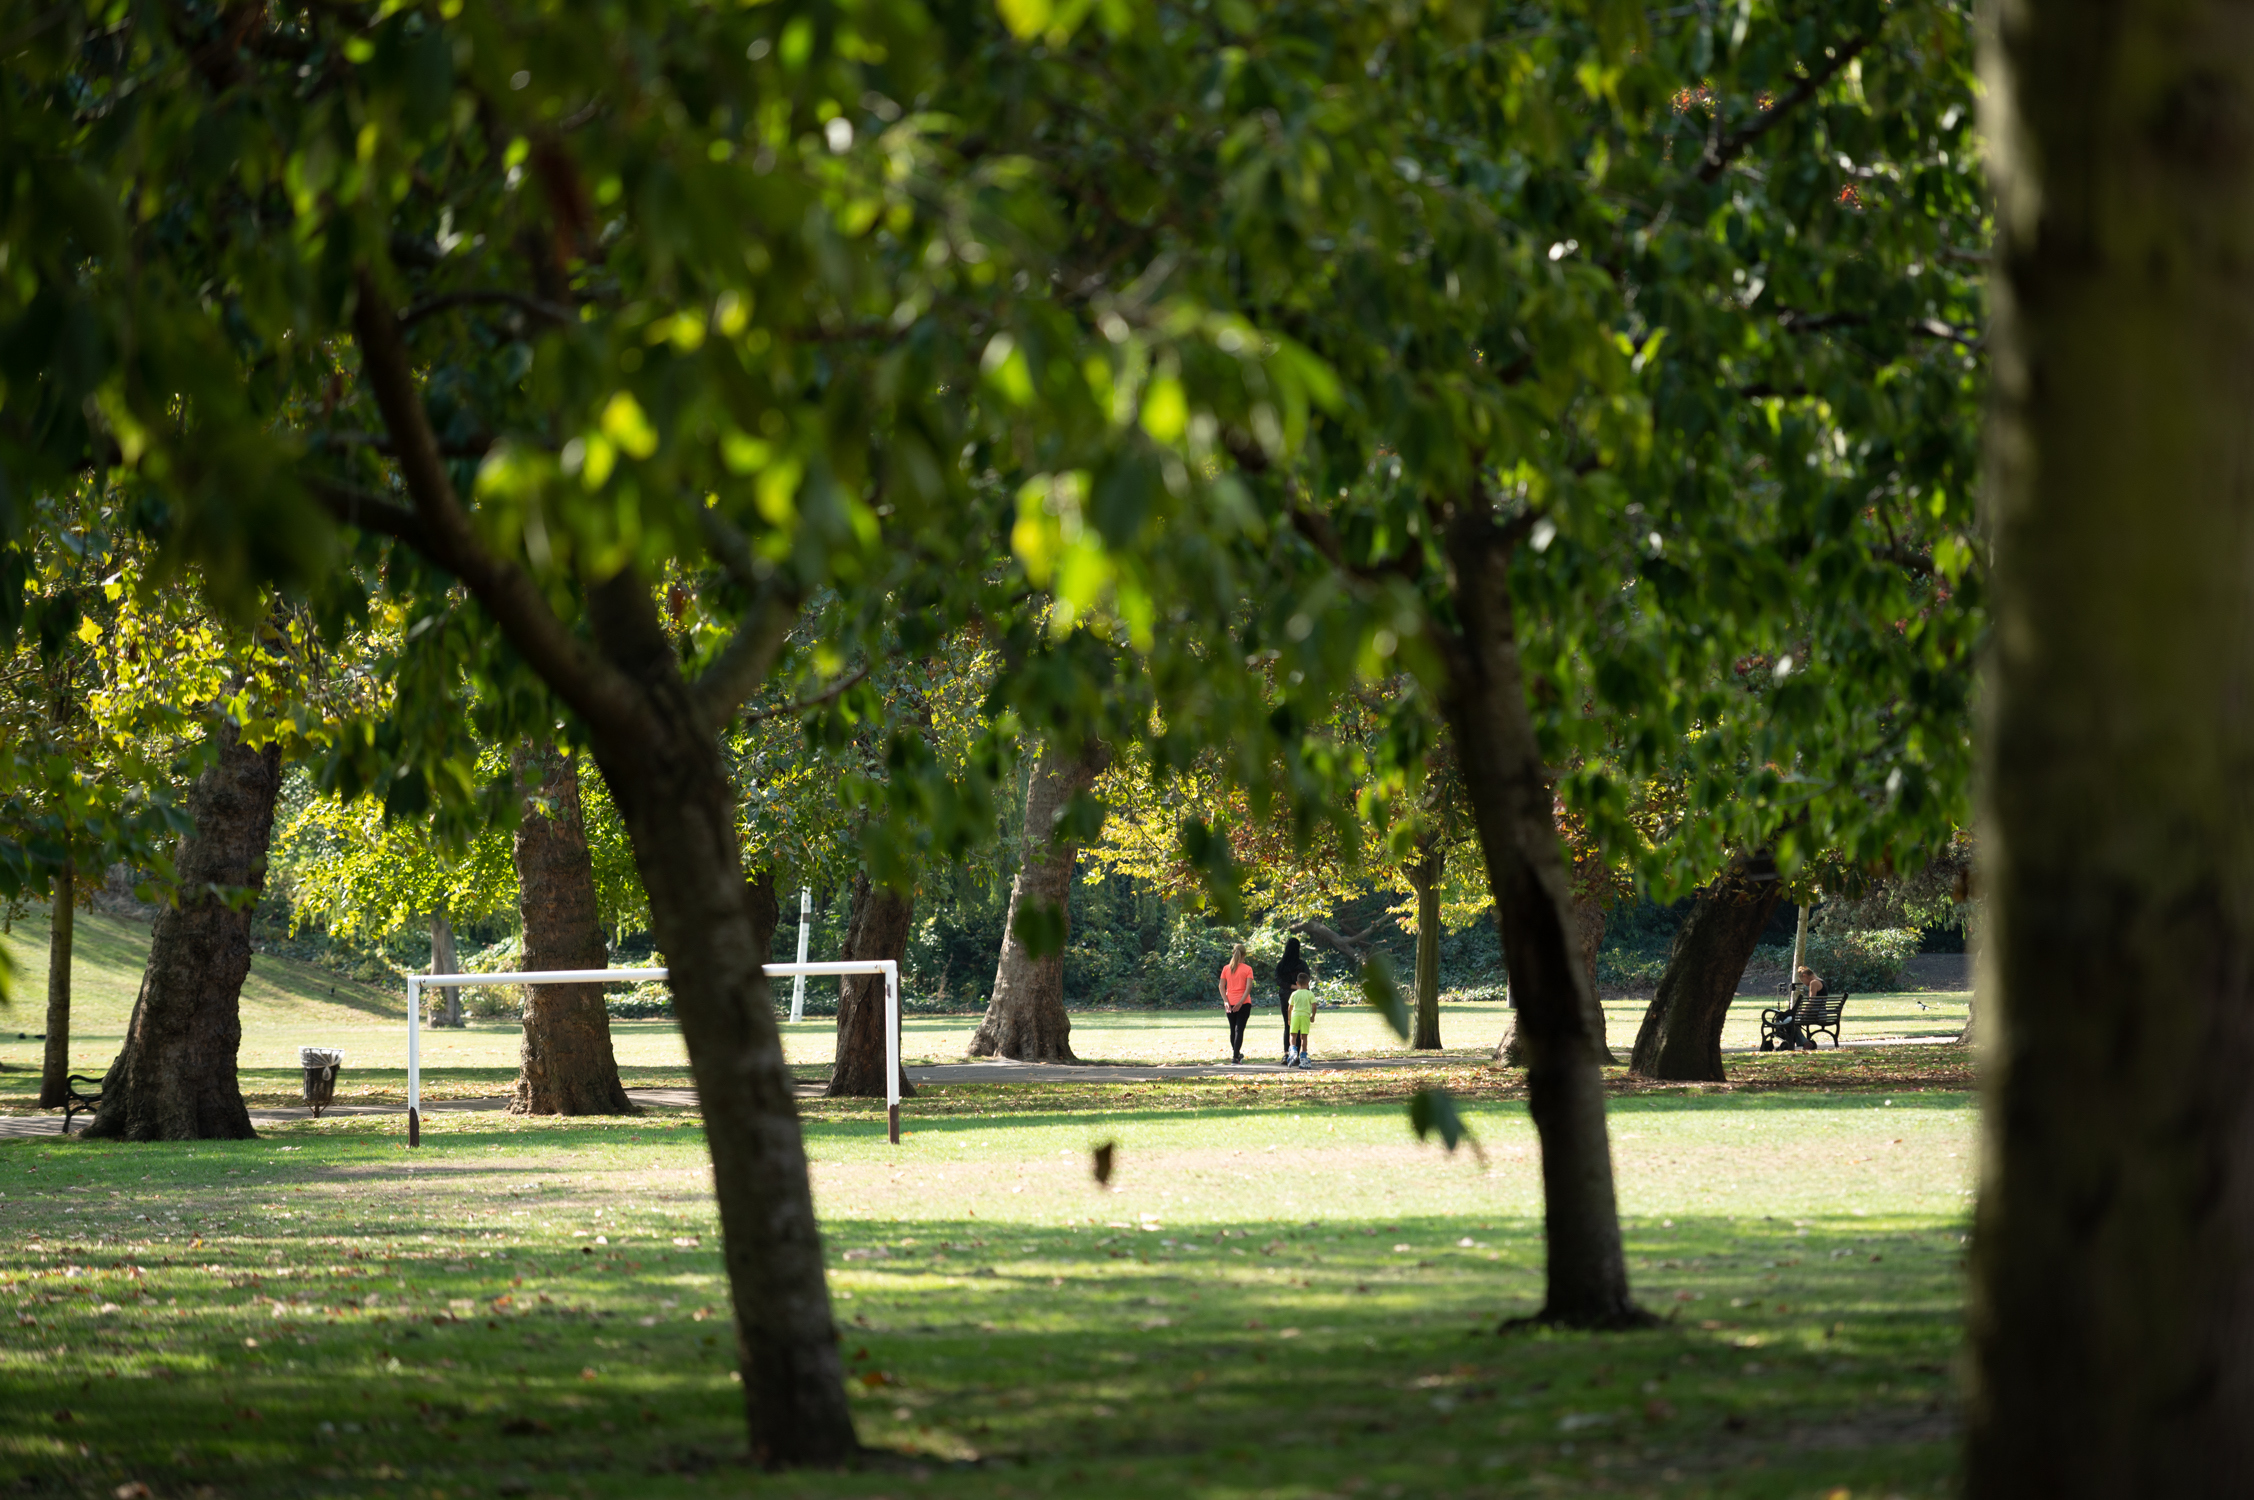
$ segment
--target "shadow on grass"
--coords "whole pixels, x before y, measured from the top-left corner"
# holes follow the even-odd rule
[[[1958,1340],[1959,1224],[1937,1220],[1875,1231],[1855,1220],[1782,1223],[1711,1217],[1627,1226],[1638,1293],[1671,1320],[1635,1334],[1492,1331],[1540,1297],[1538,1223],[1461,1214],[1311,1221],[1255,1216],[1167,1232],[1121,1222],[1060,1226],[967,1219],[830,1222],[825,1238],[848,1387],[864,1441],[908,1456],[921,1494],[996,1495],[1007,1485],[1083,1496],[1616,1488],[1651,1494],[1945,1493],[1953,1460],[1949,1359]],[[530,1123],[456,1139],[471,1175],[449,1181],[422,1157],[410,1191],[364,1194],[360,1168],[399,1165],[386,1143],[351,1133],[293,1131],[287,1143],[168,1152],[158,1181],[149,1149],[51,1145],[0,1157],[0,1171],[39,1166],[62,1193],[17,1211],[0,1263],[30,1323],[0,1361],[0,1450],[15,1473],[66,1491],[144,1483],[161,1495],[215,1483],[232,1495],[471,1493],[662,1495],[699,1493],[698,1475],[745,1487],[741,1391],[729,1377],[733,1336],[708,1207],[641,1178],[596,1205],[561,1200],[550,1180],[596,1132]],[[885,1473],[793,1475],[786,1492],[810,1497],[897,1494],[898,1468]],[[677,1122],[625,1124],[648,1146],[674,1133],[681,1166],[703,1149]]]

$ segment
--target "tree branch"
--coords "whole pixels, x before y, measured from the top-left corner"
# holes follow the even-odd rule
[[[1696,176],[1705,183],[1715,182],[1739,154],[1804,104],[1870,45],[1873,38],[1865,35],[1840,46],[1822,67],[1804,76],[1793,89],[1750,122],[1709,145]]]
[[[513,563],[490,554],[476,536],[462,510],[419,394],[399,323],[374,276],[365,269],[358,272],[354,324],[364,372],[397,451],[397,463],[423,533],[413,544],[434,562],[456,575],[475,594],[528,664],[587,722],[615,730],[643,717],[644,710],[634,683],[564,627],[531,577]]]
[[[767,676],[797,616],[796,594],[772,583],[765,587],[721,654],[690,687],[690,692],[707,724],[716,729],[724,725]]]
[[[303,475],[299,480],[337,523],[401,540],[426,555],[432,554],[426,532],[417,513],[386,498],[320,475]]]
[[[388,455],[396,454],[396,447],[389,435],[347,430],[316,430],[302,434],[310,445],[338,448],[366,448]],[[493,439],[488,436],[461,442],[440,442],[439,451],[449,458],[481,458],[492,449]]]
[[[399,312],[397,320],[401,327],[410,326],[424,318],[458,306],[497,304],[511,306],[533,318],[565,327],[579,320],[571,308],[520,292],[500,289],[475,289],[436,294],[413,303]]]
[[[763,568],[753,553],[748,540],[736,525],[712,506],[698,506],[695,513],[708,549],[731,578],[740,585],[757,593],[766,587],[769,569]]]
[[[1359,933],[1341,933],[1324,923],[1313,919],[1303,919],[1292,924],[1289,930],[1303,934],[1317,945],[1345,957],[1358,971],[1366,960],[1368,947],[1382,922],[1372,924]]]
[[[869,676],[873,664],[864,666],[820,693],[787,705],[746,711],[741,717],[744,723],[760,722],[771,718],[792,717],[831,702]]]

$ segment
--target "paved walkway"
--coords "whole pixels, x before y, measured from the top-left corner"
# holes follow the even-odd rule
[[[1243,1064],[1037,1064],[995,1059],[907,1068],[907,1075],[914,1084],[1109,1083],[1274,1075],[1290,1072],[1346,1074],[1479,1061],[1482,1054],[1316,1059],[1307,1070],[1287,1070],[1277,1063],[1247,1061]],[[0,1115],[0,1139],[56,1135],[62,1130],[60,1114]],[[638,1104],[661,1109],[695,1109],[697,1102],[693,1088],[628,1089],[628,1097]],[[479,1098],[426,1101],[426,1113],[501,1111],[508,1105],[507,1095]],[[1954,1035],[1869,1038],[1847,1045],[1849,1049],[1953,1044]],[[253,1124],[280,1124],[313,1118],[305,1107],[256,1107],[249,1111]],[[404,1114],[403,1104],[341,1104],[325,1109],[324,1117]],[[819,1097],[822,1087],[817,1083],[798,1084],[799,1097]],[[82,1114],[73,1124],[81,1131],[89,1117]],[[1750,1053],[1753,1048],[1725,1048],[1725,1052]]]

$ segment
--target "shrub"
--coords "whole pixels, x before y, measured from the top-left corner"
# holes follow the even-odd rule
[[[1822,978],[1829,992],[1882,993],[1897,988],[1907,959],[1919,951],[1921,934],[1914,928],[1884,928],[1845,932],[1811,931],[1802,961]],[[1758,948],[1748,968],[1784,972],[1790,968],[1792,951],[1789,944]]]
[[[1600,951],[1597,963],[1597,980],[1600,985],[1630,988],[1655,988],[1666,970],[1667,957],[1634,952]]]

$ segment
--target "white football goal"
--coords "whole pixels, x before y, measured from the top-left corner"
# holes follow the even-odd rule
[[[664,967],[648,967],[408,976],[408,1126],[410,1147],[420,1145],[420,1032],[423,989],[513,984],[611,983],[624,981],[667,980],[670,972]],[[898,963],[890,960],[840,961],[769,964],[763,969],[768,978],[883,975],[886,981],[885,1036],[889,1142],[900,1142],[900,999]]]

